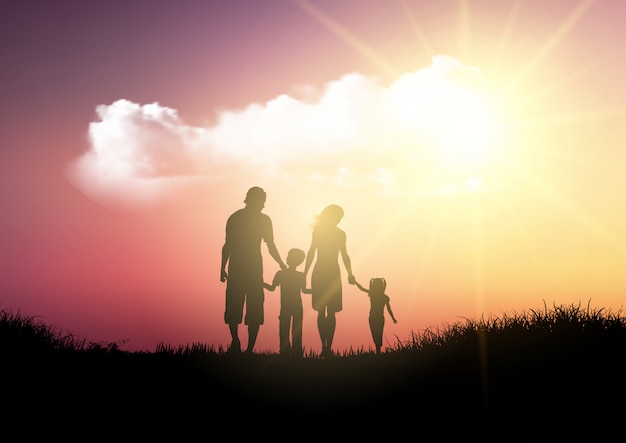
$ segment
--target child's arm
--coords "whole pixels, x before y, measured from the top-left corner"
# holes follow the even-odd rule
[[[390,302],[387,302],[386,305],[387,310],[394,323],[397,323],[397,321],[392,311],[390,304]]]
[[[279,284],[279,272],[281,271],[278,271],[275,275],[273,281],[271,285],[265,282],[263,284],[264,288],[271,291],[274,291]]]
[[[359,282],[355,280],[354,283],[361,291],[368,293],[369,291],[369,290],[362,286]]]

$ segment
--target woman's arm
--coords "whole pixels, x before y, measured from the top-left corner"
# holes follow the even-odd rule
[[[317,242],[315,236],[313,234],[311,243],[308,251],[306,257],[304,272],[305,276],[309,274],[308,273],[316,253],[317,247]]]
[[[344,233],[343,241],[340,248],[340,251],[344,265],[348,275],[348,282],[351,284],[355,284],[355,278],[352,272],[351,264],[351,260],[347,252],[346,237]]]

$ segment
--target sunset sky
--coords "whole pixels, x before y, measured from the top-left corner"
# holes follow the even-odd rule
[[[0,308],[18,311],[92,342],[123,342],[122,350],[154,350],[159,342],[176,346],[197,343],[226,348],[231,338],[223,321],[225,284],[220,282],[220,256],[227,216],[241,207],[248,187],[259,186],[267,191],[266,213],[273,219],[276,244],[284,259],[291,247],[308,250],[312,217],[331,202],[343,206],[346,215],[339,225],[345,232],[355,278],[366,287],[371,277],[384,277],[398,324],[385,323],[386,344],[468,318],[496,316],[567,303],[621,311],[626,293],[626,51],[626,2],[619,0],[215,0],[45,1],[25,0],[0,3],[0,124]],[[344,310],[338,314],[334,350],[373,348],[368,322],[368,296],[348,283],[344,272]],[[266,293],[265,323],[260,329],[256,351],[278,351],[279,291]],[[309,295],[304,294],[304,347],[318,353],[321,347]],[[270,282],[278,268],[265,249],[265,280]],[[248,335],[242,325],[240,333],[244,346]]]

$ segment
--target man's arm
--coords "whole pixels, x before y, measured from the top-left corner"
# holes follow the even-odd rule
[[[229,242],[225,242],[222,248],[221,266],[220,277],[220,282],[224,282],[228,277],[226,270],[226,265],[230,256],[230,247],[228,243]]]
[[[272,239],[267,242],[268,251],[269,253],[279,265],[282,270],[286,269],[287,267],[281,258],[277,248],[273,240],[274,239]]]
[[[265,223],[263,227],[264,234],[263,238],[266,244],[270,255],[279,265],[282,270],[286,269],[287,267],[283,261],[277,248],[274,240],[273,227],[272,221],[269,216],[265,215]]]

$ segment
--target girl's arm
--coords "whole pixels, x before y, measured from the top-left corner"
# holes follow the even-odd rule
[[[387,302],[386,305],[387,310],[394,323],[398,323],[397,322],[396,318],[395,318],[390,305],[390,302]]]
[[[359,283],[355,280],[354,279],[354,284],[362,291],[367,293],[370,291],[364,287]]]

